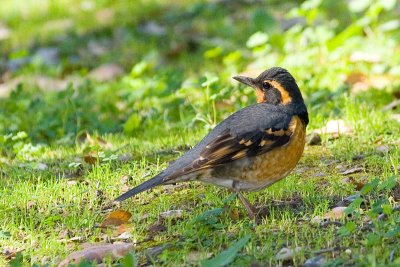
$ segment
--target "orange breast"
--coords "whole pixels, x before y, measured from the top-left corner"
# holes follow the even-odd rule
[[[261,155],[253,158],[253,161],[246,170],[242,170],[241,180],[246,182],[252,185],[251,188],[247,188],[247,190],[259,190],[287,176],[296,166],[303,152],[305,144],[305,127],[300,118],[295,116],[290,123],[289,130],[293,133],[289,142],[283,146]]]

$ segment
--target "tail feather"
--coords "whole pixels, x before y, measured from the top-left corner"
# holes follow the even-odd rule
[[[128,191],[115,199],[115,201],[123,201],[142,192],[161,184],[164,182],[164,176],[161,174],[159,174],[154,177],[144,182],[138,186]]]

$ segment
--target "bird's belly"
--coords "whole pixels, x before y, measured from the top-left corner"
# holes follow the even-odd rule
[[[287,176],[296,166],[303,152],[305,144],[305,127],[299,122],[288,144],[278,148],[276,148],[264,154],[253,157],[243,158],[234,162],[229,166],[225,166],[214,174],[218,173],[219,178],[209,182],[216,184],[220,181],[224,187],[231,187],[234,189],[242,191],[255,191],[266,187],[274,183]],[[227,180],[231,180],[231,186],[226,186],[230,184]]]

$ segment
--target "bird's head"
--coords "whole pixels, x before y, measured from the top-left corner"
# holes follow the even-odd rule
[[[232,77],[236,80],[249,86],[253,87],[256,91],[257,99],[257,103],[268,103],[276,105],[282,105],[299,104],[304,103],[301,93],[297,85],[295,80],[291,74],[285,69],[278,67],[273,67],[261,73],[257,78],[253,78],[242,76],[238,76]]]

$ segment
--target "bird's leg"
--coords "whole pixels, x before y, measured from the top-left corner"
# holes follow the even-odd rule
[[[250,218],[255,220],[256,218],[257,213],[256,210],[243,195],[239,192],[237,192],[237,195],[244,206]]]

